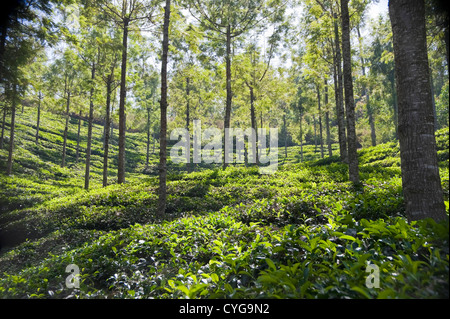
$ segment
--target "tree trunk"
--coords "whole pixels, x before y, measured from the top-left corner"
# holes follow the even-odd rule
[[[13,83],[13,94],[11,115],[10,132],[9,152],[8,157],[6,174],[9,175],[13,174],[12,173],[13,155],[14,146],[15,128],[15,119],[16,109],[17,89],[17,85]]]
[[[40,119],[41,105],[42,95],[41,91],[39,91],[38,98],[37,119],[36,130],[35,141],[37,145],[39,141]]]
[[[287,157],[287,143],[288,135],[287,128],[286,115],[286,111],[284,111],[283,118],[283,122],[285,134],[284,139],[285,156],[285,161]]]
[[[375,121],[373,112],[374,112],[372,105],[370,103],[370,96],[367,92],[366,96],[367,98],[367,105],[368,119],[371,130],[371,144],[372,146],[376,146],[377,145],[376,138],[376,134]]]
[[[325,157],[324,156],[323,139],[323,137],[322,121],[321,110],[321,104],[320,93],[320,89],[318,85],[317,84],[317,88],[318,106],[319,126],[319,134],[320,144],[321,158]]]
[[[231,26],[228,24],[226,34],[226,106],[225,110],[224,131],[224,136],[226,142],[229,138],[227,129],[230,128],[231,114],[232,97],[231,80]],[[228,166],[228,156],[226,148],[224,153],[223,170]],[[222,144],[225,145],[226,143]]]
[[[76,155],[76,163],[78,163],[79,158],[79,154],[80,138],[80,134],[81,126],[82,118],[81,120],[82,112],[80,108],[79,115],[78,123],[77,138]]]
[[[93,102],[94,88],[95,70],[96,72],[95,63],[92,64],[91,77],[91,84],[92,86],[90,92],[90,106],[89,111],[88,130],[87,143],[86,156],[85,179],[85,189],[87,190],[89,189],[90,169],[91,146],[92,138],[93,115],[94,104]]]
[[[149,161],[150,145],[150,116],[151,108],[149,107],[147,107],[147,135],[146,152],[146,169],[149,165]]]
[[[437,221],[447,219],[445,208],[438,164],[434,127],[429,70],[427,53],[425,21],[425,8],[423,0],[397,0],[389,2],[389,13],[392,27],[396,84],[398,97],[399,123],[398,131],[399,137],[403,192],[407,216],[409,221],[417,220],[430,217]]]
[[[341,162],[348,163],[347,148],[346,128],[345,123],[345,113],[343,99],[343,93],[342,89],[343,85],[342,75],[341,60],[342,62],[339,37],[339,33],[337,19],[337,15],[335,15],[334,27],[335,45],[336,52],[335,59],[335,67],[334,71],[335,77],[335,88],[336,108],[338,127],[338,133],[340,153]]]
[[[252,86],[248,86],[250,91],[250,101],[251,121],[252,135],[251,140],[253,157],[250,163],[259,165],[258,146],[257,147],[258,139],[256,117],[256,116],[254,104],[255,98],[254,94],[254,90]]]
[[[3,109],[2,127],[2,129],[0,139],[0,149],[3,149],[4,139],[4,133],[6,122],[6,112],[7,114],[6,106],[4,106]]]
[[[188,77],[186,77],[186,125],[186,129],[189,133],[190,119],[190,78]],[[191,165],[190,160],[186,163],[187,172],[191,172],[192,170],[192,166],[194,165]],[[189,159],[190,159],[190,150],[187,150],[188,153],[189,151]],[[190,144],[190,139],[189,141],[189,146]]]
[[[107,187],[108,169],[108,157],[109,149],[110,127],[110,111],[112,84],[112,80],[113,74],[112,72],[108,78],[106,85],[107,86],[106,99],[106,112],[104,130],[104,143],[103,166],[103,187]]]
[[[303,117],[303,113],[300,109],[300,150],[301,162],[303,162],[303,132],[302,125]]]
[[[348,149],[347,153],[348,157],[349,180],[355,184],[360,183],[359,175],[356,132],[355,109],[353,91],[352,69],[351,60],[350,28],[350,24],[348,8],[348,0],[341,0],[342,26],[342,40],[343,62],[344,87],[345,93],[345,104],[347,124],[347,139]]]
[[[126,119],[125,103],[126,99],[126,80],[127,58],[127,50],[128,30],[129,20],[126,16],[123,21],[123,33],[121,74],[120,92],[119,103],[119,126],[118,155],[118,183],[125,183],[125,141]]]
[[[166,195],[167,190],[166,188],[167,170],[166,165],[167,157],[166,159],[167,147],[167,65],[168,59],[169,37],[170,11],[170,0],[166,0],[165,7],[163,31],[162,54],[161,77],[161,88],[160,111],[161,115],[160,140],[160,153],[159,176],[159,187],[158,209],[157,214],[162,217],[165,213],[166,207]]]
[[[328,86],[327,79],[325,79],[325,99],[324,101],[326,109],[325,115],[326,129],[326,137],[328,149],[328,155],[331,156],[332,156],[332,146],[331,139],[330,126],[329,119],[328,100]]]
[[[371,142],[372,146],[376,146],[376,141],[375,126],[373,114],[373,110],[370,105],[370,101],[369,94],[365,85],[363,83],[362,88],[361,96],[366,96],[366,108],[368,116],[368,119],[371,130]],[[362,53],[363,48],[362,47],[362,37],[361,37],[359,25],[357,25],[357,31],[359,42],[360,54],[361,68],[363,77],[367,76],[366,75],[365,68],[365,62]]]
[[[393,118],[395,130],[395,138],[398,139],[398,100],[397,93],[395,87],[395,78],[393,74],[391,77],[391,87],[392,93],[393,113]]]
[[[66,111],[66,115],[65,126],[64,130],[63,143],[62,160],[61,167],[65,167],[66,151],[67,140],[68,128],[70,113],[69,114],[70,108],[70,94],[71,96],[70,89],[67,92]]]

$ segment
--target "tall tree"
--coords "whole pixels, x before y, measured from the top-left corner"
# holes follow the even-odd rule
[[[341,0],[342,30],[342,40],[343,62],[344,87],[345,95],[345,103],[347,126],[348,161],[349,175],[349,180],[356,184],[360,182],[359,173],[357,149],[356,123],[355,116],[355,107],[353,91],[352,66],[350,36],[350,20],[348,6],[349,0]]]
[[[169,33],[170,17],[171,7],[170,9],[171,1],[167,0],[165,2],[163,32],[162,51],[161,74],[161,88],[160,111],[161,116],[160,121],[160,155],[159,172],[158,209],[157,213],[161,216],[164,215],[166,208],[166,200],[167,186],[166,188],[167,170],[166,166],[167,160],[167,69],[169,45]]]
[[[219,35],[221,42],[225,44],[226,82],[226,100],[224,122],[224,136],[226,141],[229,139],[228,132],[231,122],[232,100],[233,96],[231,71],[232,41],[255,26],[261,21],[270,16],[272,17],[280,15],[285,4],[277,0],[269,2],[262,0],[257,0],[253,1],[243,0],[209,1],[191,0],[191,9],[195,10],[197,14],[193,14],[201,23],[205,27],[209,30]],[[228,166],[226,153],[223,162],[223,169]]]
[[[399,122],[398,129],[400,148],[403,193],[406,207],[406,213],[409,221],[430,217],[437,221],[444,220],[446,216],[438,164],[434,127],[434,120],[431,96],[431,91],[427,51],[425,19],[425,5],[423,0],[398,0],[389,2],[389,13],[392,27],[395,65],[396,86],[399,104]]]
[[[121,70],[119,104],[119,139],[118,144],[119,148],[118,153],[118,183],[125,183],[125,166],[126,162],[125,155],[125,143],[126,121],[126,112],[125,108],[127,91],[126,81],[127,75],[127,64],[128,42],[128,38],[130,27],[134,24],[152,21],[151,20],[154,8],[153,1],[137,0],[126,0],[110,1],[103,0],[98,4],[107,16],[118,24],[123,31],[122,38],[122,47]]]

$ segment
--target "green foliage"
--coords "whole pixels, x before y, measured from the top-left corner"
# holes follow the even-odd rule
[[[130,174],[129,183],[101,188],[100,171],[94,170],[94,187],[89,191],[82,190],[82,174],[77,165],[62,169],[57,162],[57,133],[44,126],[43,136],[53,141],[36,146],[26,135],[27,112],[23,115],[18,131],[19,141],[16,176],[0,178],[2,190],[1,200],[0,231],[3,246],[0,257],[0,297],[5,298],[318,298],[448,298],[448,221],[438,224],[428,219],[408,224],[404,215],[400,167],[385,164],[398,162],[398,147],[394,142],[359,151],[362,187],[356,188],[348,182],[346,166],[333,157],[323,159],[311,148],[305,146],[305,153],[316,159],[301,163],[296,158],[298,148],[290,146],[287,158],[273,175],[261,175],[257,167],[229,167],[225,170],[205,169],[187,174],[177,168],[172,170],[168,183],[168,212],[163,219],[156,216],[158,178],[139,173],[139,163]],[[66,266],[73,263],[80,267],[80,286],[77,290],[65,287]],[[380,271],[380,288],[367,288],[367,264],[377,265]],[[448,129],[437,132],[438,150],[448,149]],[[441,162],[441,177],[448,211],[448,170]],[[44,123],[56,125],[52,115],[44,113]],[[130,134],[138,149],[142,149],[139,138]],[[94,156],[93,166],[101,168],[100,158]],[[100,147],[101,140],[94,139],[94,147]]]

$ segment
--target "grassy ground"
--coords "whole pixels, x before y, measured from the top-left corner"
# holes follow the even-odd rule
[[[13,177],[0,176],[0,232],[2,247],[0,253],[0,298],[312,298],[448,298],[448,222],[439,224],[426,220],[409,224],[405,220],[400,173],[398,144],[390,143],[360,150],[359,155],[362,186],[356,188],[348,182],[346,166],[340,163],[337,156],[320,159],[320,152],[312,146],[304,146],[304,158],[307,162],[300,163],[299,147],[290,147],[286,159],[283,148],[279,148],[279,167],[273,175],[261,175],[257,167],[230,167],[225,170],[213,167],[196,167],[197,171],[187,174],[183,165],[169,164],[167,215],[162,219],[156,218],[157,156],[152,153],[150,169],[145,169],[145,135],[136,133],[127,134],[127,184],[115,185],[117,145],[113,138],[110,176],[111,186],[101,188],[101,126],[94,126],[94,136],[91,190],[84,191],[84,162],[75,163],[76,121],[71,121],[67,167],[60,168],[63,127],[62,119],[50,113],[43,112],[40,144],[34,144],[35,112],[27,109],[18,119]],[[449,197],[448,165],[449,151],[448,130],[438,131],[439,160],[447,210]],[[75,289],[65,287],[66,267],[74,263],[80,268],[80,287]],[[377,265],[379,272],[379,288],[369,288],[367,264]],[[7,154],[6,148],[0,151],[0,169],[4,171]]]

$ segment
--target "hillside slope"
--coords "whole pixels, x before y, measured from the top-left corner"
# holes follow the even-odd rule
[[[168,212],[162,221],[156,217],[157,177],[151,173],[144,174],[145,154],[145,137],[137,133],[128,134],[130,164],[126,184],[101,187],[101,127],[95,125],[94,132],[92,187],[90,191],[82,190],[84,163],[75,163],[74,150],[76,135],[70,134],[68,168],[59,168],[62,126],[56,115],[44,113],[41,144],[35,146],[32,131],[34,114],[30,109],[19,117],[13,177],[0,176],[1,195],[0,232],[3,247],[0,252],[0,296],[4,298],[26,297],[31,298],[185,298],[254,298],[258,297],[283,298],[425,298],[448,297],[448,223],[437,224],[428,220],[407,225],[404,213],[397,144],[389,143],[359,151],[362,186],[355,189],[348,181],[346,167],[334,157],[321,159],[313,146],[304,146],[307,162],[299,163],[298,147],[289,148],[288,156],[273,175],[261,175],[256,167],[230,167],[225,170],[205,169],[188,174],[179,166],[172,166],[168,184]],[[448,164],[448,129],[438,132],[439,157],[447,210],[449,197]],[[380,268],[380,290],[366,287],[366,266],[369,261]],[[66,268],[70,264],[78,264],[81,277],[80,288],[74,289],[65,286]],[[115,161],[111,158],[111,182],[114,181]],[[5,149],[0,151],[2,170],[7,153]],[[156,165],[157,156],[152,154],[152,165]],[[74,121],[70,130],[76,133]],[[113,141],[113,154],[118,153]]]

